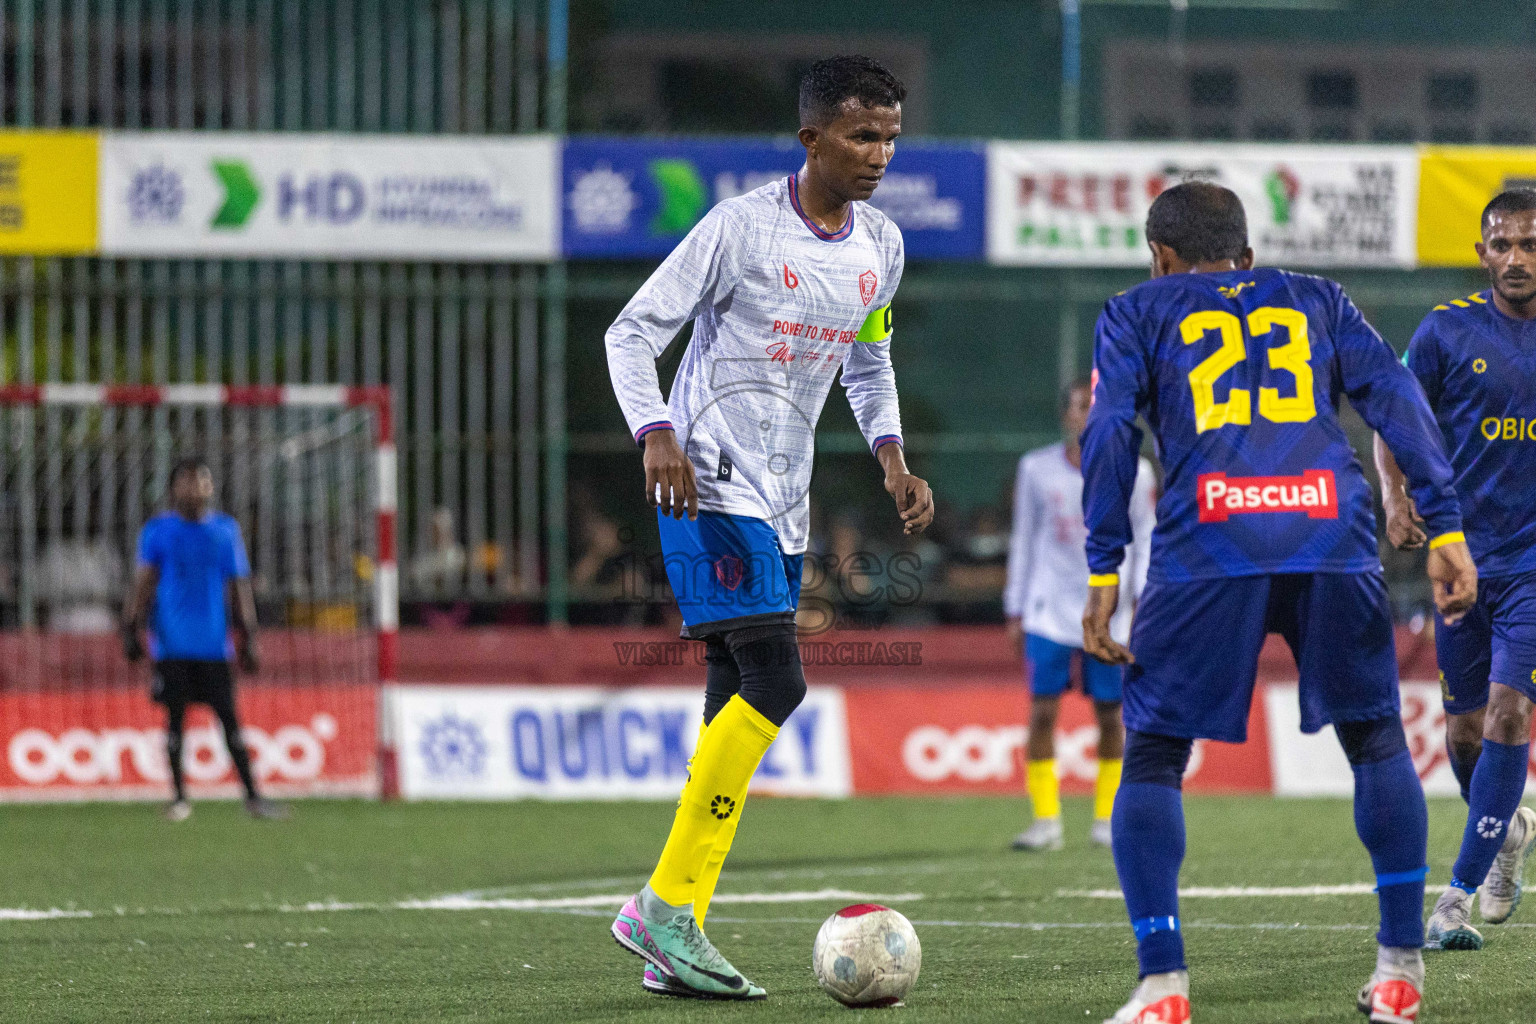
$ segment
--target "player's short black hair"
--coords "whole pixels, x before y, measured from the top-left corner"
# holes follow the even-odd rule
[[[180,458],[172,467],[168,477],[168,486],[174,487],[177,480],[185,473],[196,473],[201,470],[207,469],[212,471],[207,459],[200,455],[191,455]]]
[[[861,55],[839,55],[816,61],[802,77],[799,90],[798,108],[801,126],[822,125],[831,121],[844,101],[852,96],[864,107],[895,107],[906,98],[906,88],[887,68],[877,61]]]
[[[1486,230],[1493,215],[1500,213],[1518,213],[1536,210],[1536,189],[1528,187],[1519,187],[1504,190],[1490,200],[1483,210],[1480,221],[1480,230]]]
[[[1178,184],[1162,192],[1152,203],[1146,222],[1146,235],[1149,240],[1168,246],[1182,259],[1190,263],[1204,263],[1240,259],[1249,245],[1245,212],[1239,197],[1231,190],[1209,182],[1193,181]]]
[[[1079,391],[1091,392],[1091,378],[1087,376],[1079,376],[1060,388],[1058,396],[1058,415],[1064,415],[1070,406],[1073,394]]]

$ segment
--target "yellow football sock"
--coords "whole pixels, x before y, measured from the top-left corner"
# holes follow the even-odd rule
[[[707,858],[695,886],[693,906],[695,919],[702,930],[709,906],[714,894],[726,857],[730,850],[740,819],[740,809],[737,813],[725,822]]]
[[[738,696],[733,696],[705,730],[693,759],[690,777],[683,788],[673,826],[650,883],[651,890],[666,903],[679,906],[692,904],[711,853],[729,822],[739,817],[750,779],[780,729]]]
[[[1057,767],[1055,758],[1028,761],[1027,769],[1027,790],[1032,800],[1034,817],[1038,819],[1049,819],[1058,818],[1061,812],[1059,780],[1057,774]]]
[[[693,907],[696,921],[702,930],[709,906],[718,883],[725,859],[731,847],[741,816],[739,812],[727,820],[710,852],[695,887]],[[696,751],[701,746],[704,734],[708,727],[707,723],[701,723]]]
[[[1107,820],[1111,818],[1115,797],[1121,778],[1123,761],[1119,759],[1099,759],[1095,788],[1094,813],[1096,819]]]

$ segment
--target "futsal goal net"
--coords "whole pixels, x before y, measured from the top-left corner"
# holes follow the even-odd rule
[[[259,780],[275,795],[377,792],[377,715],[379,684],[394,677],[397,575],[394,558],[394,458],[387,389],[319,386],[115,386],[46,384],[0,387],[0,799],[160,797],[168,777],[161,715],[148,699],[150,667],[125,661],[117,625],[124,595],[136,567],[138,533],[149,518],[167,508],[170,470],[180,458],[200,456],[213,472],[216,508],[238,521],[249,555],[258,613],[261,662],[257,675],[240,678],[238,695],[245,741]],[[193,795],[237,792],[232,769],[211,715],[189,720],[185,764]]]

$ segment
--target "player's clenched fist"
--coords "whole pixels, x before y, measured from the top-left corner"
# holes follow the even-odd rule
[[[1477,570],[1465,541],[1457,540],[1442,544],[1431,543],[1426,569],[1432,584],[1433,599],[1441,616],[1447,624],[1456,624],[1476,602],[1478,581]]]
[[[663,513],[681,520],[685,510],[690,520],[697,519],[698,497],[695,475],[692,464],[677,442],[674,431],[667,429],[657,429],[644,436],[645,450],[643,462],[646,475],[646,493],[652,507],[660,507]]]

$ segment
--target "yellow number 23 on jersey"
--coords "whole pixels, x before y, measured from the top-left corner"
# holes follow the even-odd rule
[[[1251,398],[1249,390],[1232,387],[1225,402],[1215,400],[1215,385],[1220,377],[1247,358],[1242,322],[1233,313],[1211,309],[1190,314],[1180,324],[1181,337],[1186,346],[1202,340],[1209,331],[1220,332],[1221,347],[1190,370],[1189,379],[1193,397],[1196,429],[1200,433],[1230,424],[1245,425],[1251,424]],[[1288,343],[1267,349],[1269,369],[1289,372],[1294,379],[1295,395],[1283,397],[1276,387],[1259,387],[1259,414],[1274,423],[1306,422],[1316,416],[1313,372],[1309,362],[1311,353],[1306,315],[1297,309],[1263,306],[1249,313],[1247,321],[1248,334],[1256,338],[1282,326],[1289,333]]]

